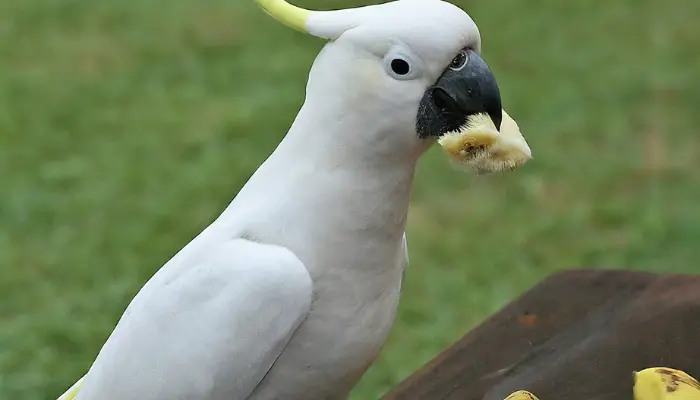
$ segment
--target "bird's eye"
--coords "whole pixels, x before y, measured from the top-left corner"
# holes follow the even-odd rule
[[[451,62],[449,66],[449,68],[455,71],[458,71],[462,69],[467,63],[468,59],[468,55],[466,51],[462,49],[455,57]]]
[[[409,64],[406,60],[398,58],[396,58],[391,61],[391,68],[393,72],[397,75],[402,76],[409,74],[411,69]]]
[[[416,57],[411,51],[403,47],[395,46],[388,51],[384,56],[382,61],[384,72],[391,78],[398,81],[404,81],[416,79],[421,76],[422,68],[421,60]]]

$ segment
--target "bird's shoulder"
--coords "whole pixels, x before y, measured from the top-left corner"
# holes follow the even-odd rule
[[[189,262],[183,273],[174,279],[185,286],[191,286],[195,291],[204,290],[216,295],[219,290],[231,290],[247,292],[246,298],[260,298],[265,300],[282,299],[296,303],[295,299],[302,303],[307,303],[311,301],[312,281],[307,269],[294,253],[285,247],[255,242],[244,239],[235,239],[202,250],[198,258]]]
[[[203,304],[220,301],[226,302],[230,313],[250,313],[272,301],[279,300],[291,311],[297,307],[300,312],[309,308],[312,296],[312,281],[307,269],[294,253],[285,247],[251,241],[246,239],[234,239],[202,246],[182,259],[173,258],[173,265],[166,264],[142,289],[137,295],[127,311],[141,303],[139,297],[150,299],[161,298],[166,303],[150,301],[151,306],[170,304],[171,307],[180,307],[184,310],[198,307]],[[236,299],[245,299],[246,308],[240,308]]]

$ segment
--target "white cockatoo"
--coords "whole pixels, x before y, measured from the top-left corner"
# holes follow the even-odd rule
[[[493,75],[480,55],[480,33],[470,16],[453,4],[439,0],[400,0],[378,5],[334,11],[308,11],[279,0],[257,0],[268,13],[286,25],[328,41],[316,59],[309,74],[305,101],[284,139],[247,182],[223,213],[161,268],[134,297],[85,376],[78,380],[60,399],[97,400],[291,400],[344,399],[379,354],[395,318],[407,256],[405,226],[416,162],[432,143],[469,125],[473,116],[485,117],[497,140],[475,146],[489,171],[514,169],[530,157],[530,151],[515,124],[502,109],[500,93]]]

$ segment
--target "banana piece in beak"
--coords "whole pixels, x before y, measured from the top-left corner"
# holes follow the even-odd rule
[[[520,167],[532,158],[531,151],[527,143],[521,133],[517,124],[504,110],[500,133],[496,128],[490,117],[485,113],[478,114],[471,116],[463,127],[456,131],[450,132],[439,138],[438,142],[449,157],[457,166],[464,167],[469,170],[474,170],[479,174],[486,174],[511,171]]]

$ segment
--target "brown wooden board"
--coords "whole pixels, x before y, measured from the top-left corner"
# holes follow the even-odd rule
[[[417,399],[501,400],[518,389],[529,390],[541,400],[628,400],[632,398],[633,371],[655,366],[666,366],[683,370],[696,378],[700,378],[700,275],[660,275],[641,272],[601,270],[573,270],[550,276],[481,324],[383,397],[384,400]]]

